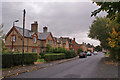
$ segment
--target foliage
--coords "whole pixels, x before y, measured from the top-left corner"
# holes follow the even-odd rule
[[[40,53],[42,59],[43,57],[44,59],[44,54],[46,53]]]
[[[43,59],[37,59],[36,63],[37,62],[47,62]]]
[[[38,54],[35,52],[24,52],[24,54]]]
[[[102,47],[98,45],[99,46],[94,47],[94,50],[97,51],[102,51]]]
[[[51,61],[63,59],[65,58],[65,54],[63,53],[55,54],[57,53],[46,53],[45,56],[45,60],[47,61]]]
[[[46,52],[51,52],[50,48],[51,49],[52,48],[48,43],[46,47]]]
[[[92,12],[91,16],[95,16],[101,11],[106,11],[108,13],[107,17],[109,17],[111,19],[115,19],[116,15],[116,14],[120,12],[120,2],[96,2],[97,5],[101,7],[96,10]],[[119,23],[120,21],[120,17],[118,16],[116,21]]]
[[[65,53],[64,51],[66,59],[76,57],[78,55],[72,50],[73,51],[67,50],[65,50]]]
[[[100,6],[100,8],[94,11],[93,11],[91,16],[94,16],[92,15],[96,16],[97,14],[98,13],[102,10],[107,12],[108,13],[107,18],[108,16],[110,20],[106,26],[107,26],[109,30],[105,30],[110,33],[108,33],[108,38],[106,40],[108,41],[106,41],[110,47],[110,49],[109,49],[111,53],[110,56],[114,59],[120,60],[120,53],[119,55],[120,51],[120,45],[119,47],[120,43],[120,2],[96,2],[96,4]]]
[[[77,52],[77,54],[79,54],[84,51],[82,49],[78,49]]]
[[[37,54],[23,54],[25,55],[19,54],[2,54],[2,66],[3,68],[7,68],[15,66],[22,65],[23,63],[22,62],[24,59],[24,64],[26,65],[33,64],[33,62],[37,60]]]
[[[94,20],[90,28],[90,30],[88,36],[89,37],[93,39],[99,40],[101,44],[102,47],[106,49],[110,48],[109,47],[107,41],[107,39],[109,35],[109,30],[107,26],[105,25],[108,23],[109,19],[104,17],[105,18],[100,17],[96,17],[96,20]]]

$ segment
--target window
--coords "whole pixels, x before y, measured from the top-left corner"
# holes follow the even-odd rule
[[[56,41],[55,44],[56,46]]]
[[[51,43],[52,45],[52,41],[51,39]]]
[[[37,52],[37,50],[38,49],[34,48],[33,47],[32,52]]]
[[[36,43],[36,38],[34,38],[34,43]]]
[[[48,43],[49,45],[49,41],[48,39]]]
[[[15,42],[15,36],[12,36],[12,42]]]

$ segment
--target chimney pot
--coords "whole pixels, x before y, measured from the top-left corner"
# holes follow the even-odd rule
[[[46,26],[44,27],[43,28],[43,32],[46,33],[48,28]]]

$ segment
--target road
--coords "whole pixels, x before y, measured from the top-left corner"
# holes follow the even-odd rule
[[[24,73],[13,77],[16,78],[114,78],[118,77],[118,67],[117,67],[113,65],[104,64],[103,60],[104,54],[102,53],[100,53],[97,55],[88,56],[87,58],[83,58],[72,61],[67,62],[60,64],[59,64],[45,68],[30,72]]]

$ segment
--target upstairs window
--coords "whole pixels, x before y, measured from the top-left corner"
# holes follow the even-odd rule
[[[34,36],[34,43],[36,43],[36,38]]]
[[[49,41],[48,39],[48,43],[49,45]]]
[[[15,42],[15,40],[16,36],[12,36],[12,40],[10,41]]]
[[[56,46],[56,41],[55,44]]]
[[[52,41],[51,39],[51,43],[52,45]]]

